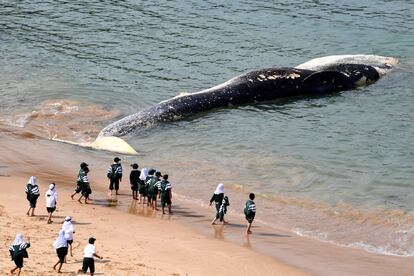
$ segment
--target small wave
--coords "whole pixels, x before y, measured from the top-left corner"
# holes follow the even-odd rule
[[[120,111],[113,109],[108,111],[100,105],[82,102],[76,100],[66,99],[57,99],[55,100],[48,100],[43,102],[32,111],[24,113],[13,114],[0,119],[0,123],[6,126],[13,127],[23,128],[26,134],[24,137],[40,137],[49,139],[56,138],[78,142],[89,142],[96,138],[103,124],[114,119],[120,115]]]

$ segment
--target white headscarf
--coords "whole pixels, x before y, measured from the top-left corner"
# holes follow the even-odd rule
[[[143,168],[141,172],[140,177],[139,176],[140,180],[141,180],[145,181],[148,175],[148,173],[149,169],[145,168]]]
[[[23,240],[23,235],[19,233],[20,234],[17,234],[15,239],[12,245],[10,246],[9,250],[15,251],[14,250],[13,246],[19,246],[20,251],[21,250],[27,247],[27,243]]]
[[[65,237],[65,233],[63,229],[59,231],[59,233],[58,237],[53,244],[56,250],[57,249],[63,247],[67,247],[67,241]]]
[[[219,183],[217,186],[215,192],[214,190],[214,194],[219,194],[224,193],[224,185],[223,183]]]
[[[15,245],[19,245],[23,243],[24,242],[23,237],[23,235],[19,233],[20,234],[17,234],[15,239],[12,245],[14,246]]]
[[[64,235],[67,240],[73,240],[73,236],[74,228],[71,220],[71,216],[70,218],[69,216],[65,218],[65,221],[62,226],[62,230],[63,230],[65,235]]]
[[[31,176],[29,180],[28,184],[34,185],[38,185],[36,183],[36,177],[35,176]]]

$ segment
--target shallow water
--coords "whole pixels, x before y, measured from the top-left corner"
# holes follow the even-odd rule
[[[372,1],[364,2],[356,1],[300,1],[276,4],[253,1],[235,2],[204,1],[200,3],[160,1],[155,5],[130,1],[125,2],[77,3],[66,1],[24,1],[17,3],[3,3],[0,8],[0,48],[2,55],[0,70],[0,111],[2,124],[26,128],[28,132],[45,138],[58,137],[82,140],[92,139],[99,129],[119,117],[130,114],[185,91],[190,92],[210,87],[249,70],[278,66],[294,66],[313,58],[335,54],[372,54],[398,57],[402,63],[398,69],[371,86],[326,97],[277,101],[217,110],[182,121],[160,126],[126,139],[140,151],[139,162],[145,166],[155,166],[168,171],[174,181],[177,192],[194,200],[205,201],[219,181],[224,182],[232,197],[241,203],[247,192],[254,191],[259,195],[259,213],[263,222],[317,238],[388,254],[413,255],[414,249],[411,213],[414,209],[413,177],[414,145],[413,107],[414,63],[414,4],[409,1]],[[50,102],[66,108],[51,111]],[[101,157],[110,158],[112,154],[102,152]]]

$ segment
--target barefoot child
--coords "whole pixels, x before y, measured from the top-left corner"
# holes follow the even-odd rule
[[[142,199],[142,203],[145,204],[145,199],[147,196],[146,180],[148,175],[148,171],[150,171],[146,168],[143,168],[140,175],[139,190],[139,198],[138,202],[141,203],[141,199]]]
[[[248,225],[246,230],[246,234],[250,234],[252,233],[250,229],[251,227],[251,225],[255,217],[256,211],[256,206],[254,201],[253,200],[255,199],[255,195],[254,193],[250,193],[249,196],[249,200],[246,201],[244,211],[245,217],[248,222]]]
[[[84,185],[85,176],[86,176],[86,182],[88,182],[87,176],[87,172],[85,171],[89,171],[88,166],[88,164],[84,162],[83,162],[80,164],[80,168],[76,182],[77,182],[77,186],[73,194],[71,194],[72,201],[73,200],[75,195],[82,192],[83,189],[82,188]],[[81,193],[81,197],[77,200],[80,202],[82,201],[80,201],[83,196]]]
[[[224,195],[224,185],[223,183],[219,183],[216,188],[212,197],[209,204],[211,206],[213,201],[215,202],[216,214],[216,215],[212,222],[210,223],[214,225],[216,220],[219,219],[219,215],[220,207],[223,201]]]
[[[18,274],[17,275],[19,276],[21,272],[21,268],[23,267],[23,260],[24,258],[28,258],[28,254],[26,249],[30,247],[30,238],[28,238],[28,242],[26,243],[23,239],[23,235],[21,234],[17,234],[15,239],[13,243],[9,248],[9,253],[10,251],[11,258],[14,262],[16,266],[15,268],[10,271],[12,275],[16,270],[18,270]]]
[[[27,213],[28,216],[34,216],[34,211],[36,207],[37,200],[40,194],[39,188],[37,184],[36,183],[36,178],[35,176],[31,176],[27,185],[25,189],[25,192],[27,196],[27,200],[28,200],[30,205],[28,210]],[[31,215],[30,213],[31,210]]]
[[[67,241],[70,250],[70,254],[72,258],[73,257],[72,250],[73,237],[73,233],[75,233],[74,228],[72,222],[72,220],[70,216],[67,216],[62,226],[62,230],[64,230],[65,238]]]
[[[140,176],[141,172],[138,169],[139,165],[135,163],[131,165],[133,169],[132,170],[130,173],[130,182],[131,186],[132,194],[133,199],[138,200],[138,191],[140,180]]]
[[[53,269],[56,270],[56,268],[59,264],[59,267],[57,271],[59,273],[61,273],[61,269],[65,260],[65,258],[68,252],[68,245],[67,241],[65,237],[65,231],[62,229],[61,229],[57,238],[53,244],[54,248],[55,247],[57,255],[59,259],[57,263],[53,266]]]
[[[171,207],[172,192],[172,188],[170,183],[168,180],[168,174],[166,174],[163,176],[163,180],[159,181],[157,185],[158,185],[158,195],[161,200],[162,212],[164,215],[165,213],[165,205],[167,205],[169,213],[170,214],[172,214]]]
[[[56,210],[57,198],[57,194],[55,186],[55,183],[51,183],[49,186],[49,190],[47,191],[45,195],[46,201],[46,208],[49,215],[47,223],[50,224],[52,223],[52,220],[51,220],[53,212]]]
[[[83,255],[83,260],[82,269],[78,270],[78,273],[86,273],[89,268],[90,274],[92,276],[93,276],[95,271],[94,261],[94,257],[96,257],[100,259],[104,258],[96,253],[96,247],[94,246],[95,238],[91,237],[90,239],[89,237],[89,244],[84,248]]]

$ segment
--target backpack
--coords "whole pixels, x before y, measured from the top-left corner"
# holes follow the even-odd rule
[[[26,249],[20,249],[20,245],[14,245],[12,246],[13,250],[9,250],[11,257],[12,261],[13,260],[21,258],[28,258],[28,254]]]
[[[35,186],[31,184],[27,184],[26,190],[27,198],[29,201],[38,197],[38,195],[36,195],[33,193],[33,189]]]
[[[251,215],[252,212],[251,212],[249,208],[251,204],[251,202],[252,201],[248,200],[245,205],[244,212],[244,213],[246,217]]]
[[[160,184],[161,184],[160,187],[160,192],[162,193],[166,193],[168,191],[167,186],[167,185],[169,182],[165,180],[162,180]]]
[[[116,170],[117,172],[118,165],[116,164],[112,164],[111,167],[111,172],[108,173],[108,177],[112,179],[116,179],[117,177]]]
[[[26,193],[27,193],[27,197],[30,198],[33,196],[33,190],[32,192],[33,186],[32,184],[27,184],[27,188]]]
[[[155,185],[157,181],[158,180],[154,177],[150,177],[152,178],[148,179],[146,184],[148,185],[148,191],[151,195],[152,194],[156,193],[156,185]]]

